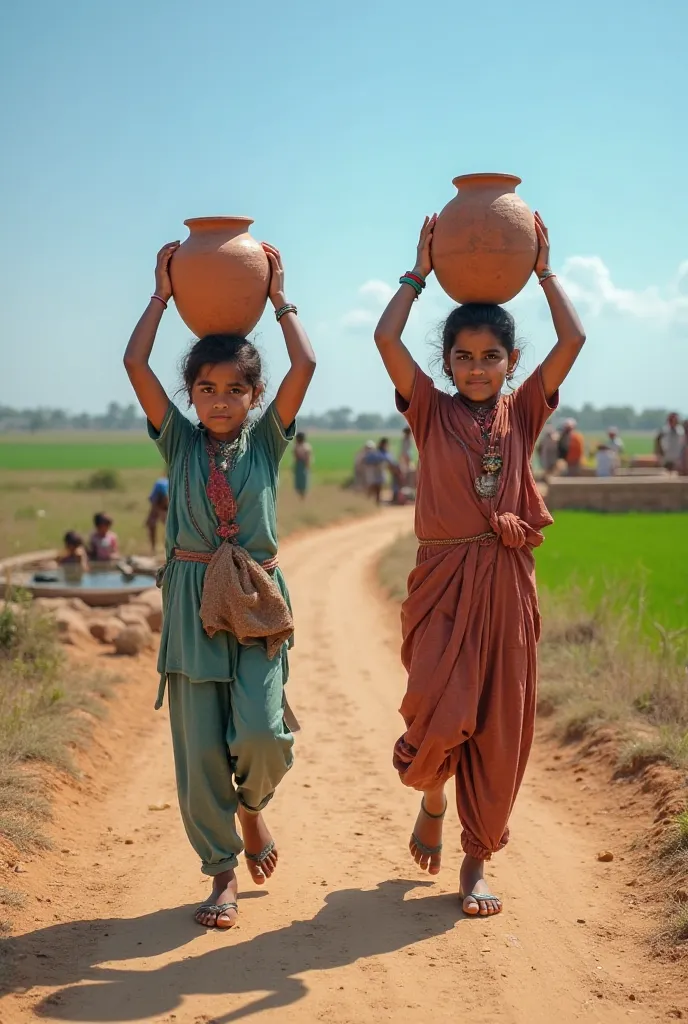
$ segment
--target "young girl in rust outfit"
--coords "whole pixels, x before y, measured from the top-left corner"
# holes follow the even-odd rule
[[[509,841],[508,821],[525,769],[533,737],[536,693],[536,645],[541,632],[532,551],[543,541],[542,529],[552,522],[531,474],[531,457],[539,434],[558,401],[558,391],[586,340],[579,318],[549,266],[548,232],[536,213],[539,252],[535,270],[550,307],[557,341],[539,368],[513,393],[502,394],[503,385],[513,377],[518,361],[513,317],[499,306],[470,304],[455,308],[443,326],[443,371],[457,390],[453,395],[437,390],[400,340],[414,300],[421,294],[431,267],[431,243],[436,217],[426,218],[420,237],[415,268],[405,275],[376,328],[375,341],[397,392],[397,404],[412,429],[420,459],[415,525],[420,548],[402,611],[402,660],[409,675],[401,712],[407,729],[395,746],[394,763],[404,784],[424,793],[409,848],[417,864],[431,874],[439,873],[446,781],[454,776],[464,858],[460,875],[460,894],[466,914],[488,916],[500,912],[503,906],[484,881],[484,863]]]
[[[264,245],[271,267],[270,295],[286,344],[290,368],[262,417],[249,421],[249,413],[260,405],[264,390],[259,353],[246,338],[229,335],[209,335],[195,342],[183,364],[184,390],[200,421],[197,427],[171,402],[148,363],[159,323],[172,291],[168,268],[179,243],[170,243],[158,253],[155,293],[131,336],[123,361],[148,421],[149,431],[168,467],[169,501],[166,529],[166,563],[162,582],[164,615],[159,658],[161,678],[157,708],[167,687],[179,803],[187,835],[213,885],[208,900],[196,909],[196,922],[207,927],[230,928],[238,921],[236,865],[243,850],[253,881],[261,885],[277,867],[277,848],[261,814],[293,761],[293,727],[284,696],[293,626],[287,587],[278,565],[276,510],[278,467],[294,431],[294,421],[314,372],[315,356],[293,306],[285,300],[282,261],[277,249]]]

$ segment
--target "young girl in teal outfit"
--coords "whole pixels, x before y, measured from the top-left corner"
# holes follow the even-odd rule
[[[294,421],[314,372],[315,356],[293,306],[285,301],[283,265],[278,250],[264,244],[271,267],[270,297],[283,332],[291,365],[272,403],[258,420],[249,424],[248,415],[259,406],[264,392],[260,355],[244,337],[212,335],[195,342],[184,363],[184,388],[200,422],[195,427],[170,400],[148,364],[157,329],[172,292],[168,266],[180,242],[164,245],[157,257],[155,292],[132,334],[123,361],[149,424],[149,433],[167,463],[170,489],[163,588],[164,620],[159,659],[161,682],[156,707],[160,707],[167,686],[180,810],[187,834],[213,884],[209,899],[196,910],[196,921],[208,927],[230,928],[238,921],[236,865],[243,850],[254,882],[261,885],[275,870],[278,851],[261,813],[293,761],[293,737],[285,719],[284,687],[288,676],[287,652],[293,633],[289,595],[277,561],[276,496],[279,463],[294,432]]]

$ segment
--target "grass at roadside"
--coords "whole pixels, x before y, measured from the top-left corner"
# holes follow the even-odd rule
[[[369,499],[357,492],[343,489],[340,485],[316,484],[304,500],[298,497],[291,486],[285,482],[280,489],[278,503],[278,521],[280,537],[284,538],[295,532],[307,529],[320,528],[345,519],[374,514],[376,509]]]
[[[105,714],[105,700],[111,690],[100,674],[90,674],[67,665],[52,620],[34,609],[29,602],[20,599],[14,603],[0,602],[0,834],[19,855],[51,846],[43,828],[50,818],[51,810],[44,784],[44,766],[50,766],[69,773],[74,771],[73,750],[86,743],[94,720]],[[0,887],[0,908],[13,909],[21,904],[21,894],[10,888]]]

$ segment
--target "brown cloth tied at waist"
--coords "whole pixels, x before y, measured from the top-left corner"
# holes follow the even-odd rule
[[[419,545],[423,547],[440,547],[470,544],[476,543],[480,545],[488,544],[498,539],[505,547],[520,548],[525,546],[532,548],[540,546],[544,538],[541,531],[532,527],[514,513],[507,512],[502,514],[494,512],[490,517],[491,531],[461,538],[431,539],[418,538]]]
[[[277,555],[259,565],[242,546],[225,541],[213,553],[174,549],[173,560],[202,563],[208,566],[204,578],[200,614],[205,632],[211,637],[221,629],[232,633],[241,645],[248,646],[264,640],[268,658],[272,660],[293,635],[294,629],[292,614],[279,588],[269,573],[278,566]],[[291,732],[300,731],[300,724],[284,695],[283,699],[285,724]]]
[[[200,614],[205,632],[211,637],[221,629],[233,634],[241,645],[248,646],[264,640],[268,658],[272,660],[294,633],[293,616],[279,588],[268,572],[279,564],[276,557],[259,565],[244,548],[236,544],[224,542],[213,552],[200,552],[175,549],[172,557],[178,561],[197,562],[207,564],[203,585]]]

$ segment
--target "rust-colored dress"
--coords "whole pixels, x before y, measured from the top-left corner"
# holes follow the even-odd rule
[[[545,396],[539,368],[512,395],[499,397],[491,434],[491,444],[498,443],[504,462],[495,498],[479,498],[474,486],[485,447],[480,427],[462,399],[440,391],[418,367],[410,404],[397,395],[397,405],[411,427],[420,455],[415,521],[419,547],[417,563],[408,580],[408,596],[402,608],[402,661],[408,673],[408,687],[400,710],[407,728],[395,747],[394,762],[404,785],[426,791],[455,775],[464,852],[485,860],[508,842],[508,821],[525,769],[533,737],[537,678],[536,649],[540,628],[532,549],[543,541],[542,528],[553,522],[535,483],[530,465],[535,443],[559,396]],[[443,545],[423,541],[458,541]]]

